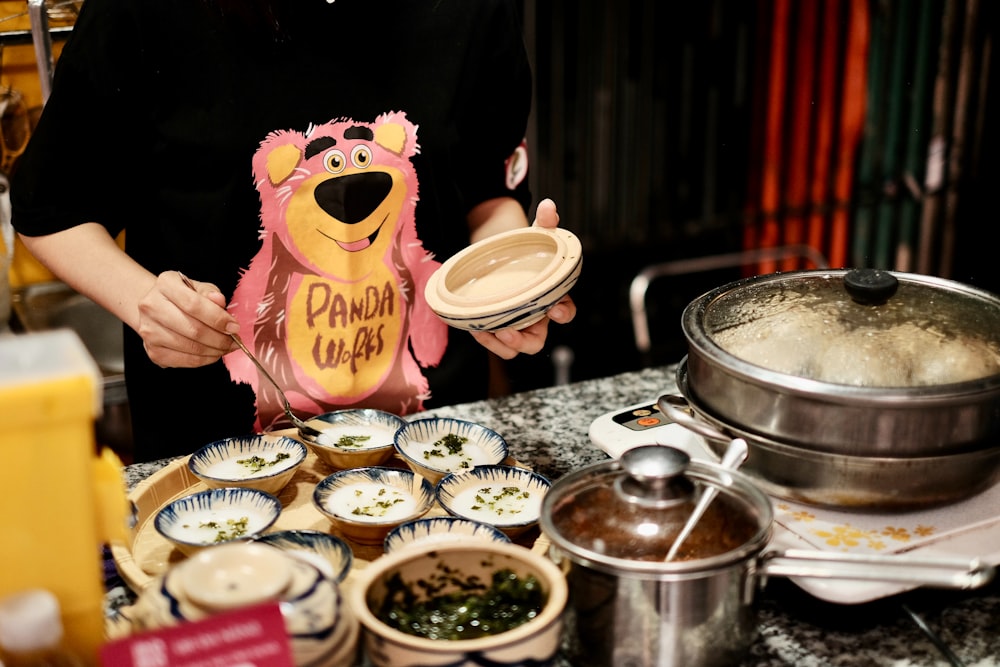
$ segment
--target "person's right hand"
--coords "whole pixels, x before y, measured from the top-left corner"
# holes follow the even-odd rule
[[[178,271],[167,271],[158,275],[152,288],[138,301],[139,325],[137,330],[143,341],[144,347],[150,359],[160,367],[198,367],[211,364],[238,347],[230,335],[239,331],[239,324],[226,309],[225,297],[214,284],[186,280]]]

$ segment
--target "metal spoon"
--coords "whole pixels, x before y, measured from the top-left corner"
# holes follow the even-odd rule
[[[690,534],[710,503],[718,493],[718,487],[710,486],[704,489],[692,513],[676,538],[664,560],[669,561],[675,557],[682,543]],[[745,461],[748,455],[748,444],[741,438],[735,438],[729,444],[721,462],[722,467],[735,470]]]
[[[310,440],[315,440],[323,435],[322,432],[310,426],[294,414],[287,398],[282,388],[250,350],[244,344],[237,334],[231,332],[230,336],[264,376],[275,388],[282,400],[284,412],[296,427],[301,436]],[[184,274],[180,273],[180,277],[186,286],[193,290],[197,291],[194,285]]]

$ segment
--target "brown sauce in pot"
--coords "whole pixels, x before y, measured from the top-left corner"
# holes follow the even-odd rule
[[[686,501],[675,506],[663,509],[621,502],[612,488],[593,488],[580,496],[563,500],[553,508],[552,522],[558,533],[578,547],[615,558],[645,561],[662,561],[694,508],[694,501]],[[678,561],[701,559],[729,552],[748,542],[759,528],[740,503],[720,493],[685,540],[673,560]]]

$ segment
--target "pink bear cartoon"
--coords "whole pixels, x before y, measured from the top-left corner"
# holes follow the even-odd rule
[[[414,216],[419,187],[411,158],[418,153],[417,128],[403,113],[386,113],[370,124],[341,119],[309,128],[306,132],[277,131],[268,135],[253,158],[254,180],[261,199],[261,248],[242,274],[228,309],[240,322],[242,338],[283,388],[295,413],[304,418],[336,409],[367,407],[405,415],[421,409],[430,389],[421,369],[439,364],[447,343],[447,327],[429,308],[422,297],[427,279],[439,266],[417,236]],[[227,355],[224,361],[234,381],[250,384],[256,393],[257,430],[267,430],[284,421],[283,403],[276,391],[240,351]]]

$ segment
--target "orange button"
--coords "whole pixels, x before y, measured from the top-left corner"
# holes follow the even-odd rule
[[[645,417],[637,420],[637,424],[645,427],[650,426],[654,426],[662,422],[658,417]]]

